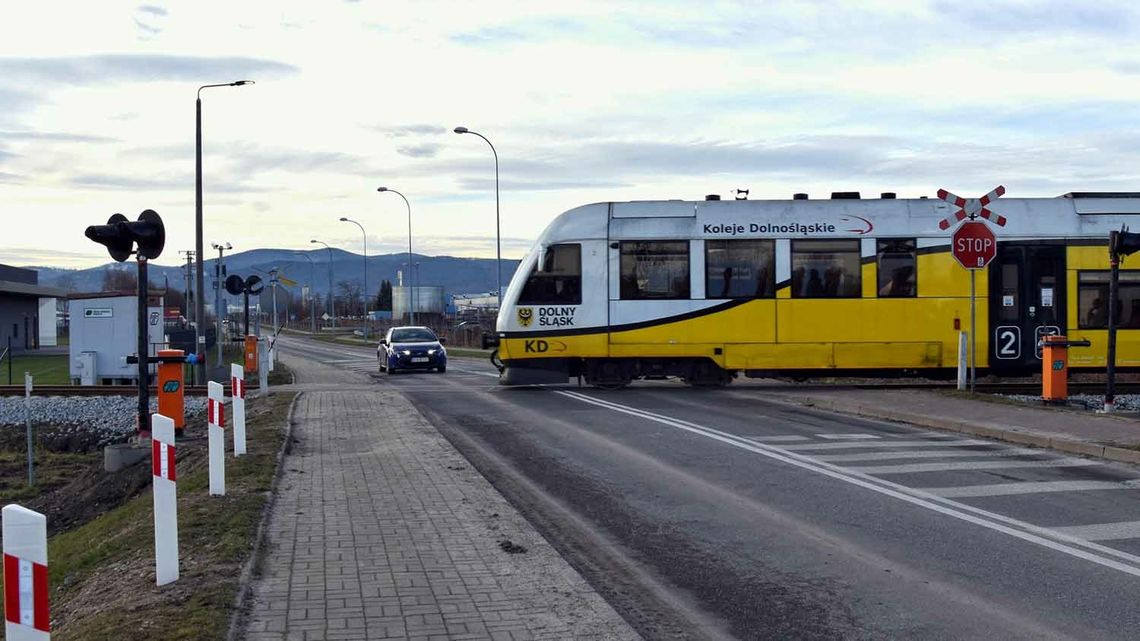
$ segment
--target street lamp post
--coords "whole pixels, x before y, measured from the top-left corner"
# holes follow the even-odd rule
[[[203,326],[205,317],[203,259],[203,209],[202,186],[202,112],[201,91],[208,88],[246,85],[254,82],[250,80],[240,80],[235,82],[200,86],[197,91],[196,110],[196,215],[195,220],[196,242],[196,288],[197,294],[195,320],[196,345],[193,350],[197,353],[202,353],[205,342]],[[197,382],[206,382],[206,367],[203,359],[197,366]]]
[[[315,290],[315,265],[311,257],[305,252],[297,251],[293,253],[303,256],[310,262],[310,277],[309,286]],[[315,310],[312,304],[312,293],[310,292],[309,310],[311,322],[311,330],[314,335],[316,334],[316,323]]]
[[[217,366],[221,366],[224,360],[222,338],[224,310],[222,301],[223,297],[223,285],[224,268],[223,257],[224,251],[232,249],[231,243],[226,242],[225,244],[211,243],[212,248],[218,251],[218,259],[215,269],[215,305],[216,327],[216,344]]]
[[[349,222],[358,226],[362,232],[363,242],[364,268],[362,305],[365,318],[364,325],[364,337],[368,338],[367,304],[369,295],[368,292],[367,267],[367,236],[363,227],[359,222],[342,216],[339,220],[342,222]]]
[[[497,286],[496,293],[497,306],[501,300],[502,293],[501,270],[501,241],[500,218],[499,177],[499,162],[496,149],[492,143],[484,136],[463,126],[458,126],[453,131],[457,134],[473,134],[483,139],[491,148],[494,156],[495,166],[496,221],[496,247],[497,251],[496,266],[496,284]]]
[[[407,198],[399,191],[382,186],[377,189],[378,192],[390,192],[399,195],[406,203],[408,214],[408,262],[411,263],[412,259],[412,218],[410,204]],[[415,311],[413,294],[415,290],[416,282],[414,278],[410,278],[409,299],[409,324],[415,325]]]
[[[335,307],[335,300],[333,286],[333,257],[330,246],[326,243],[320,240],[312,239],[311,243],[324,245],[328,251],[329,259],[329,293],[328,300],[329,312],[332,318],[332,322],[334,329],[337,325]]]

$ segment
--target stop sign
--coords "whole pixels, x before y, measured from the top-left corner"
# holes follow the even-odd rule
[[[982,269],[996,256],[996,239],[993,233],[986,224],[978,221],[969,221],[962,224],[953,234],[951,247],[954,258],[967,269]]]

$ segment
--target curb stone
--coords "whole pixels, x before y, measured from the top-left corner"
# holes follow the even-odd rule
[[[283,472],[283,459],[290,453],[293,439],[294,411],[298,400],[305,392],[296,392],[292,398],[286,419],[285,439],[276,456],[276,467],[269,491],[269,495],[263,508],[253,542],[253,548],[249,557],[243,567],[239,578],[237,595],[235,597],[233,612],[231,616],[229,629],[226,637],[227,641],[237,641],[245,625],[246,616],[245,607],[251,591],[254,570],[261,561],[265,551],[266,525],[270,513],[276,502],[277,491]]]
[[[765,398],[772,402],[798,405],[832,412],[855,415],[867,418],[911,424],[917,426],[987,438],[1022,445],[1120,462],[1140,465],[1140,450],[1136,450],[1086,441],[1053,437],[1042,434],[1018,430],[1006,429],[979,424],[903,412],[886,411],[859,405],[845,405],[826,399],[786,396]]]

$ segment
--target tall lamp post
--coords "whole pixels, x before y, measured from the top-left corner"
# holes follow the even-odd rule
[[[359,222],[342,216],[339,220],[342,222],[349,222],[358,226],[362,232],[363,242],[364,267],[363,286],[363,298],[362,302],[365,319],[365,339],[368,335],[367,312],[367,304],[369,296],[368,291],[367,268],[367,236],[363,227]]]
[[[311,288],[315,289],[315,265],[311,257],[306,252],[296,251],[294,253],[302,256],[310,262],[310,277],[309,284]],[[310,298],[309,311],[311,319],[311,330],[313,334],[316,334],[316,323],[315,310],[312,304],[312,294],[310,291]]]
[[[496,247],[497,251],[496,266],[496,272],[497,276],[496,283],[496,299],[498,307],[501,300],[502,293],[501,272],[501,244],[499,190],[499,163],[496,150],[493,144],[484,136],[463,126],[458,126],[453,131],[457,134],[471,134],[483,139],[490,146],[494,156],[495,166],[496,221]]]
[[[410,204],[407,198],[400,192],[396,190],[381,186],[376,190],[379,192],[390,192],[399,195],[406,203],[408,214],[408,261],[411,265],[412,257],[412,218]],[[409,291],[409,324],[415,325],[415,311],[413,294],[416,283],[414,278],[411,278]]]
[[[224,358],[222,336],[224,311],[223,300],[223,284],[224,268],[223,257],[224,251],[232,249],[231,244],[227,242],[223,244],[211,243],[212,248],[218,251],[218,261],[215,267],[215,305],[216,327],[216,343],[217,365],[221,366]]]
[[[321,244],[325,246],[328,251],[329,259],[329,293],[328,300],[329,312],[332,318],[333,327],[337,326],[335,307],[335,299],[333,287],[333,257],[330,246],[327,243],[314,239],[309,242],[316,244]]]
[[[201,354],[205,343],[205,336],[203,327],[205,317],[203,259],[203,209],[202,186],[202,108],[201,93],[203,89],[254,84],[252,80],[241,80],[229,83],[204,85],[197,89],[196,112],[196,215],[195,220],[196,242],[196,288],[197,294],[195,320],[196,345],[193,350]],[[200,383],[206,381],[206,369],[204,358],[197,366],[197,379]]]

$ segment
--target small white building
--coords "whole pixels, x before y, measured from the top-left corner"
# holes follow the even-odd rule
[[[77,294],[69,297],[70,336],[69,371],[72,382],[87,385],[137,383],[139,366],[127,363],[127,357],[137,354],[138,331],[137,308],[137,294],[123,292],[107,292],[95,294]],[[147,324],[148,356],[154,356],[164,343],[163,295],[160,291],[152,290],[148,298]]]

